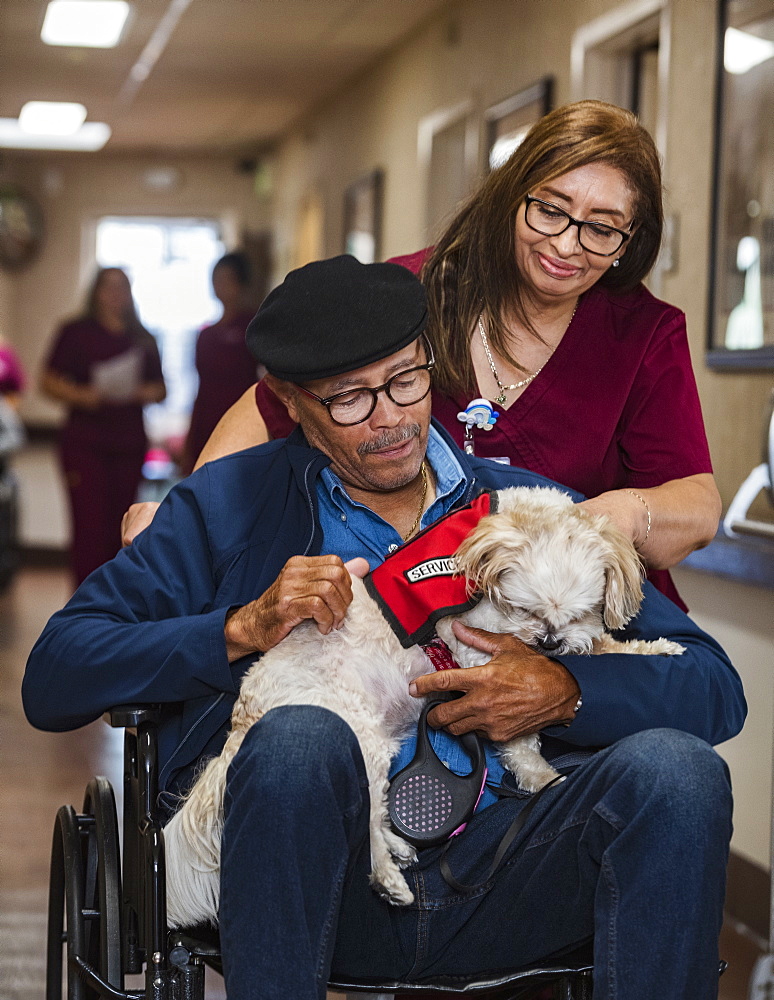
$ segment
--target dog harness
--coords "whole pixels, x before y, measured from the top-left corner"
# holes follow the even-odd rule
[[[482,595],[474,591],[472,582],[457,573],[455,554],[460,545],[483,517],[497,511],[497,495],[493,492],[485,492],[467,505],[444,516],[398,549],[364,579],[366,590],[377,603],[404,649],[416,644],[424,645],[434,638],[436,622],[449,615],[462,613],[478,604]]]

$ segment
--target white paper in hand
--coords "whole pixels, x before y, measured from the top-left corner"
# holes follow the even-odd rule
[[[132,349],[109,360],[92,365],[91,378],[93,386],[105,400],[118,403],[131,401],[135,396],[140,383],[142,369],[143,355],[141,349]]]

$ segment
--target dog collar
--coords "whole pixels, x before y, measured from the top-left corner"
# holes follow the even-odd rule
[[[436,671],[452,669],[460,669],[460,665],[456,662],[450,649],[446,643],[438,636],[426,643],[421,647],[427,656]]]
[[[481,594],[472,592],[470,581],[457,575],[455,554],[460,545],[482,518],[497,510],[497,493],[486,492],[467,505],[444,516],[394,552],[376,569],[365,578],[365,585],[404,648],[429,642],[434,636],[436,622],[449,615],[458,614],[475,606],[481,599]]]

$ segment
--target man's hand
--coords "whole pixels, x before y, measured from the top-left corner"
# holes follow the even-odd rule
[[[123,516],[121,524],[121,542],[123,547],[130,545],[139,533],[150,525],[159,506],[157,502],[149,502],[135,503],[130,506]]]
[[[314,620],[322,635],[340,627],[352,598],[351,575],[364,577],[369,569],[366,559],[354,559],[345,564],[337,555],[311,557],[295,556],[288,560],[276,581],[256,600],[236,610],[227,618],[225,628],[226,645],[229,663],[249,653],[265,652],[277,645],[299,623],[308,619]]]
[[[421,676],[409,688],[414,697],[424,697],[438,691],[463,691],[464,696],[436,707],[427,718],[434,728],[445,728],[455,736],[474,731],[496,741],[508,741],[516,737],[536,733],[547,726],[571,722],[580,693],[579,685],[562,664],[541,654],[513,636],[496,634],[455,622],[452,629],[459,640],[472,647],[492,654],[492,659],[485,666],[439,671]]]

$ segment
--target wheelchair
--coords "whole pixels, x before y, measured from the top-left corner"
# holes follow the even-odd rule
[[[105,715],[110,726],[124,728],[124,768],[123,853],[121,849],[114,791],[105,777],[94,777],[87,786],[81,814],[68,804],[58,809],[53,836],[49,893],[46,1000],[61,1000],[65,984],[67,1000],[205,1000],[205,965],[222,972],[217,934],[211,927],[169,931],[166,924],[166,891],[163,832],[158,814],[157,726],[161,710],[152,706],[120,706]],[[458,994],[513,1000],[552,996],[554,1000],[590,1000],[592,993],[591,948],[589,944],[575,953],[493,978],[452,979],[415,982],[329,982],[329,990],[350,995],[358,994],[448,998]],[[125,989],[126,976],[144,976],[144,989]]]

